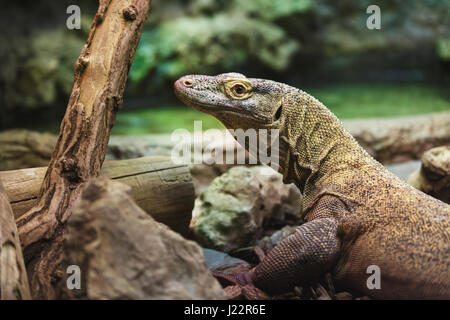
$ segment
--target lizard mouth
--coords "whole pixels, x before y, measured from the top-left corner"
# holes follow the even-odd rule
[[[194,102],[189,100],[185,101],[181,100],[187,105],[193,108],[202,112],[210,114],[214,116],[219,116],[220,114],[225,115],[232,115],[236,117],[246,118],[255,121],[264,123],[268,121],[260,117],[258,117],[251,113],[245,110],[237,110],[231,107],[223,106],[210,106],[212,105],[202,103],[198,101]]]
[[[191,98],[193,92],[200,93],[192,89],[188,89],[178,86],[178,80],[175,84],[175,91],[174,89],[175,94],[179,100],[190,107],[200,111],[214,115],[218,112],[218,107],[209,105],[210,104],[203,103],[197,100],[195,101]]]

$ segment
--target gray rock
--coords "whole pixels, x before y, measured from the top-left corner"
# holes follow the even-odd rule
[[[279,244],[280,242],[288,236],[294,233],[298,226],[292,226],[288,225],[275,232],[270,236],[266,236],[256,242],[256,245],[262,248],[272,248]]]
[[[187,240],[164,225],[157,222],[138,207],[129,195],[130,188],[119,183],[104,179],[98,179],[89,183],[85,190],[79,207],[75,209],[67,224],[66,243],[67,263],[80,266],[85,282],[83,286],[87,299],[225,299],[223,291],[206,266],[202,250],[195,242]]]
[[[423,154],[422,161],[422,166],[408,177],[408,183],[420,190],[447,203],[450,203],[450,146],[440,146],[442,147],[433,148]]]
[[[202,246],[225,252],[229,252],[242,247],[250,243],[261,229],[264,219],[273,215],[282,216],[285,211],[291,210],[291,212],[299,213],[300,208],[294,208],[296,191],[292,191],[293,186],[283,184],[281,175],[273,170],[260,166],[248,167],[238,166],[232,168],[226,173],[215,179],[212,183],[196,200],[191,223],[191,228],[197,240]],[[267,170],[271,170],[269,175]]]
[[[288,212],[293,215],[299,216],[301,213],[301,194],[298,188],[293,184],[284,184],[283,182],[282,175],[272,169],[265,166],[253,166],[249,168],[254,173],[260,184],[261,188],[261,196],[263,199],[263,204],[265,213],[264,216],[268,216],[282,220],[284,219],[284,214]]]
[[[228,254],[211,249],[203,248],[203,252],[206,264],[210,270],[219,269],[224,269],[232,267],[241,264],[249,266],[247,262],[243,260],[229,256]]]
[[[245,167],[234,167],[228,172],[215,179],[212,183],[197,199],[194,208],[191,226],[198,242],[203,246],[225,252],[229,252],[247,244],[258,230],[262,224],[263,218],[261,211],[263,200],[260,194],[260,187],[259,182],[252,171]]]
[[[211,183],[214,179],[227,171],[233,165],[229,165],[221,164],[223,165],[215,164],[210,165],[204,164],[190,164],[189,167],[196,194],[197,196],[201,194]]]
[[[343,121],[345,127],[366,150],[379,161],[383,163],[394,163],[403,162],[420,158],[425,151],[433,147],[450,144],[450,111],[431,114],[393,118],[363,119],[347,120]]]
[[[273,247],[277,245],[284,239],[288,236],[294,233],[298,226],[286,226],[276,232],[270,236],[270,241]]]
[[[401,179],[405,181],[407,181],[408,177],[415,171],[419,169],[421,165],[421,161],[419,160],[411,160],[413,161],[409,161],[402,163],[392,164],[386,165],[386,168],[397,176]]]

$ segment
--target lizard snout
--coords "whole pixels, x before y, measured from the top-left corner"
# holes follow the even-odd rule
[[[174,85],[176,90],[182,90],[185,88],[190,88],[192,87],[194,83],[193,79],[188,76],[184,76],[176,81]]]

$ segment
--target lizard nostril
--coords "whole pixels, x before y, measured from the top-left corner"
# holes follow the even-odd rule
[[[192,87],[193,84],[191,80],[184,80],[183,82],[184,86],[188,87]]]

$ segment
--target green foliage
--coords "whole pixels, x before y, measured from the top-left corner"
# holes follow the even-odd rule
[[[443,60],[450,60],[450,38],[442,38],[437,40],[437,53],[439,57]]]
[[[446,88],[442,87],[424,84],[402,84],[380,83],[362,83],[358,84],[344,84],[325,86],[305,90],[316,97],[329,108],[340,118],[362,118],[403,116],[443,111],[450,110],[450,101]]]
[[[213,128],[224,128],[220,121],[213,117],[185,106],[165,106],[143,110],[129,111],[123,110],[118,114],[115,125],[112,130],[112,134],[122,135],[133,134],[160,133],[170,133],[177,129],[183,128],[189,131],[194,131],[194,121],[202,121],[202,129],[207,130]]]
[[[216,10],[212,15],[188,16],[183,16],[163,22],[158,27],[144,30],[130,75],[132,80],[138,82],[152,72],[156,74],[157,80],[172,79],[187,73],[212,73],[222,70],[229,70],[247,63],[254,63],[254,59],[260,63],[278,71],[285,70],[288,66],[291,58],[298,50],[300,46],[299,42],[293,39],[280,27],[271,20],[305,10],[310,6],[309,0],[297,1],[292,0],[282,1],[282,6],[269,0],[245,1],[233,1],[229,2],[224,10],[218,10],[218,6],[212,6],[216,2],[206,1],[195,1],[191,7],[191,11]]]
[[[0,74],[0,82],[3,81],[6,89],[4,104],[8,108],[12,106],[19,106],[23,108],[32,109],[54,104],[58,97],[69,96],[72,89],[74,64],[79,55],[87,37],[87,32],[78,30],[70,31],[65,26],[38,32],[34,34],[10,39],[10,35],[4,35],[3,41],[8,41],[8,50],[5,54],[7,63],[3,62]],[[82,16],[82,30],[89,30],[91,21],[89,17]]]
[[[370,70],[389,73],[393,70],[405,70],[412,74],[421,73],[425,79],[441,81],[449,78],[447,65],[435,63],[438,59],[445,62],[450,59],[448,18],[450,13],[450,2],[438,0],[385,1],[375,0],[349,1],[319,0],[154,0],[131,70],[126,96],[144,99],[154,96],[165,98],[173,93],[171,83],[180,76],[191,73],[212,74],[233,71],[276,78],[270,71],[280,74],[286,79],[309,79],[338,80],[342,78],[354,80],[365,79]],[[0,117],[5,124],[9,116],[19,118],[23,110],[45,107],[59,108],[67,102],[73,83],[73,66],[87,37],[98,2],[87,0],[77,0],[82,9],[82,30],[66,30],[64,12],[70,0],[42,0],[35,4],[18,2],[3,6],[0,13],[3,23],[0,51]],[[382,30],[370,30],[366,28],[366,7],[371,4],[378,4],[382,11]],[[429,68],[439,65],[443,72],[437,73]]]
[[[76,52],[81,50],[83,43],[78,37],[61,29],[39,34],[36,37],[32,38],[30,43],[33,54],[25,58],[22,67],[28,71],[19,78],[20,87],[17,88],[22,94],[15,95],[22,105],[26,105],[31,108],[38,107],[52,103],[60,91],[67,95],[71,92],[73,80],[73,65],[78,56]]]
[[[259,16],[266,20],[275,20],[284,17],[304,12],[309,9],[310,9],[312,5],[311,0],[284,0],[280,1],[266,0],[254,0],[250,1],[232,0],[232,6],[233,10],[247,12],[247,14],[254,16]]]

